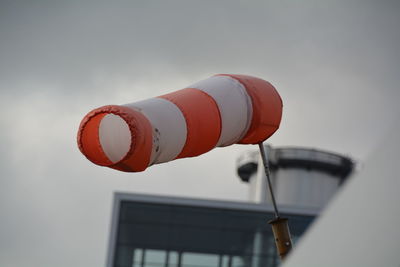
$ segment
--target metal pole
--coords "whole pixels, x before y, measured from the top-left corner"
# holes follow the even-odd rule
[[[279,211],[278,211],[275,198],[270,177],[270,173],[268,159],[267,155],[265,152],[264,146],[262,142],[258,144],[260,150],[261,156],[263,163],[264,168],[266,177],[267,179],[267,186],[269,190],[274,209],[275,214],[275,218],[279,218]]]
[[[282,261],[286,255],[291,251],[292,245],[291,237],[288,225],[288,219],[280,217],[275,198],[270,177],[269,164],[267,154],[264,149],[263,143],[258,143],[264,167],[267,183],[274,209],[275,214],[275,218],[267,223],[271,224],[276,246],[277,247],[277,251]]]

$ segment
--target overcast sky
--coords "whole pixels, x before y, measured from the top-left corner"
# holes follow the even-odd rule
[[[107,104],[124,104],[171,92],[218,73],[233,73],[254,75],[269,81],[277,88],[285,103],[281,128],[268,142],[274,146],[292,145],[321,148],[348,155],[362,163],[383,137],[398,114],[400,63],[400,6],[398,1],[138,1],[98,1],[0,1],[0,147],[1,151],[0,166],[0,266],[63,267],[102,267],[105,261],[113,192],[120,191],[221,199],[246,200],[248,187],[236,177],[235,161],[240,153],[255,147],[237,145],[215,150],[196,158],[179,160],[151,167],[142,173],[124,173],[94,165],[79,152],[76,143],[76,134],[81,118],[92,109]]]

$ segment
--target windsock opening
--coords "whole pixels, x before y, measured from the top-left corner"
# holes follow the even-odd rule
[[[78,133],[78,145],[80,150],[89,160],[98,165],[105,166],[124,171],[131,172],[141,171],[147,168],[149,164],[152,146],[152,128],[150,123],[144,115],[137,111],[123,106],[105,106],[94,110],[87,114],[81,123]]]
[[[123,118],[118,115],[110,114],[106,114],[102,119],[99,126],[99,140],[102,148],[106,156],[114,163],[121,161],[129,151],[131,144],[131,133],[128,125]]]

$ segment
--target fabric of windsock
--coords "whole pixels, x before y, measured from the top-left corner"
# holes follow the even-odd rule
[[[269,138],[279,127],[282,114],[282,100],[274,87],[268,82],[255,77],[243,75],[219,74],[172,93],[125,105],[113,105],[105,106],[95,109],[86,115],[80,125],[77,138],[79,149],[89,160],[96,164],[127,172],[139,172],[154,164],[166,162],[181,158],[198,156],[216,147],[222,147],[237,143],[242,144],[256,144]]]

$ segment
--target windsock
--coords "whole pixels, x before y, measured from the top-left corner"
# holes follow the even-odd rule
[[[220,74],[198,82],[184,89],[157,97],[124,105],[108,105],[93,110],[84,117],[79,128],[77,140],[80,151],[91,161],[96,164],[127,172],[139,172],[154,164],[166,162],[181,158],[197,156],[207,152],[215,147],[221,147],[233,144],[256,144],[269,138],[279,127],[282,114],[282,100],[273,86],[268,82],[252,76],[242,75]]]

